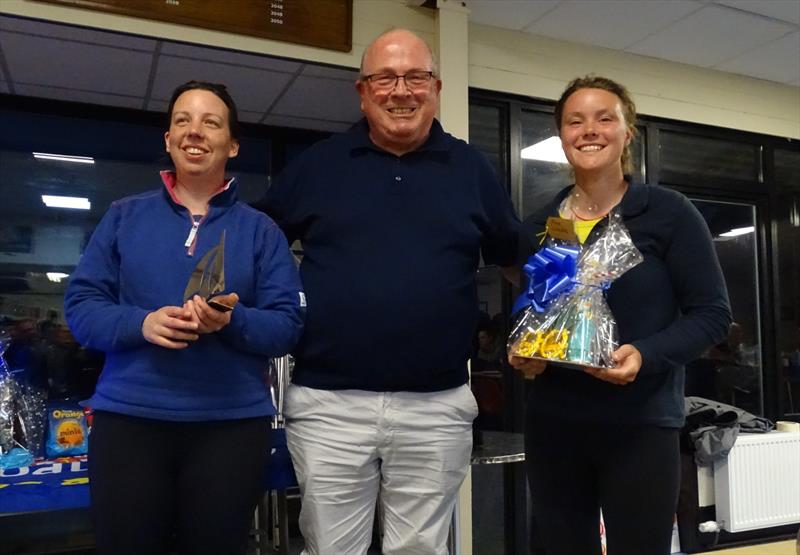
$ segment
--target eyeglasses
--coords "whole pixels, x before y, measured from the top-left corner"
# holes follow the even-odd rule
[[[403,79],[408,89],[416,89],[424,87],[430,82],[434,75],[432,71],[413,71],[403,75],[387,74],[373,74],[362,77],[363,80],[370,82],[373,87],[378,90],[392,90],[397,86],[399,79]]]

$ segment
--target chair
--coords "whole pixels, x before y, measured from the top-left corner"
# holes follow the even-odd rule
[[[759,412],[758,406],[760,391],[760,368],[744,365],[731,364],[718,367],[716,371],[716,400],[753,412]]]
[[[298,486],[286,440],[286,433],[283,412],[283,401],[284,393],[289,381],[291,361],[287,354],[286,356],[271,360],[268,382],[272,400],[277,412],[273,420],[270,451],[265,471],[264,481],[265,493],[255,509],[255,530],[258,544],[257,555],[275,554],[288,555],[288,529],[287,490]],[[267,541],[271,536],[271,546]]]

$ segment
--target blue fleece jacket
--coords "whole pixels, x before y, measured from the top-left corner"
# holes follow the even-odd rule
[[[194,219],[170,192],[175,175],[164,171],[165,188],[115,201],[98,225],[70,281],[65,298],[65,316],[75,336],[84,346],[106,352],[106,361],[94,395],[88,402],[92,408],[141,417],[177,421],[225,420],[275,414],[263,378],[269,357],[281,356],[293,347],[301,332],[304,311],[300,281],[284,235],[270,218],[236,199],[234,180],[229,180],[211,200],[207,214],[201,220],[193,240],[188,242]],[[226,292],[236,292],[241,299],[233,311],[230,324],[214,334],[203,334],[183,350],[167,349],[145,341],[141,327],[146,314],[167,305],[182,306],[185,287],[196,264],[220,239],[223,229],[226,233],[224,259]]]

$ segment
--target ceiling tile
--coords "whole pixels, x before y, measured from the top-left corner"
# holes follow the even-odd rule
[[[343,123],[317,119],[275,115],[269,115],[263,122],[264,124],[281,127],[286,127],[335,132],[343,132],[350,128],[352,124],[348,123]]]
[[[470,11],[469,18],[471,22],[511,29],[520,30],[538,19],[559,4],[559,0],[542,0],[523,2],[516,0],[467,0],[467,7]]]
[[[144,95],[153,54],[134,50],[94,45],[57,39],[50,39],[19,34],[5,33],[0,38],[11,82],[33,85],[47,85],[71,89],[88,90],[133,96]]]
[[[242,122],[253,123],[257,123],[261,120],[264,115],[264,112],[248,111],[240,110],[242,111],[238,111],[239,120]]]
[[[159,100],[151,98],[148,102],[145,108],[148,111],[154,112],[165,113],[167,109],[169,104],[167,100]]]
[[[590,1],[584,0],[570,0],[561,3],[558,7],[525,29],[528,33],[575,42],[617,49],[622,49],[658,31],[691,13],[700,9],[702,5],[693,0],[674,0],[669,2],[617,0]]]
[[[800,26],[800,3],[796,0],[715,0],[717,3],[729,6],[795,24]]]
[[[236,102],[238,109],[262,112],[268,108],[290,80],[292,75],[244,67],[161,55],[159,61],[151,96],[158,100],[168,100],[174,88],[190,80],[203,80],[225,84]]]
[[[650,36],[626,50],[633,53],[656,57],[703,67],[710,67],[778,38],[792,30],[790,25],[716,5],[706,5],[704,8]]]
[[[777,40],[743,54],[737,57],[714,66],[714,69],[753,76],[763,79],[786,83],[796,82],[800,77],[800,32],[794,32]],[[765,63],[768,59],[769,63]]]
[[[303,68],[302,75],[307,76],[321,77],[344,80],[353,84],[358,77],[359,71],[357,70],[314,65],[312,64],[306,64]]]
[[[239,120],[243,122],[254,123],[258,123],[264,115],[264,112],[258,111],[238,110]],[[168,107],[168,102],[166,101],[151,99],[148,103],[146,110],[150,111],[165,114]]]
[[[354,122],[361,118],[358,95],[351,81],[334,80],[322,78],[299,76],[273,108],[272,113],[288,115],[294,114],[305,117],[343,122]]]
[[[16,95],[56,99],[60,100],[129,108],[140,109],[142,102],[141,98],[97,92],[80,90],[65,88],[56,88],[44,86],[23,84],[15,84]]]
[[[241,52],[198,45],[192,45],[180,43],[164,42],[160,53],[186,58],[208,61],[253,68],[290,73],[296,72],[302,64],[297,62],[271,57],[254,55]]]
[[[112,46],[129,49],[152,51],[156,43],[156,40],[125,34],[108,32],[82,27],[63,24],[56,24],[35,20],[5,16],[0,18],[0,36],[5,31],[37,35],[47,38],[59,38],[81,42]]]

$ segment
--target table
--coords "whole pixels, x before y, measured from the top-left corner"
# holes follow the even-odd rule
[[[481,440],[473,446],[470,465],[502,464],[519,463],[525,461],[524,440],[524,435],[519,433],[496,431],[477,431],[476,436]],[[459,506],[456,502],[448,539],[448,548],[450,555],[461,555],[459,512]]]
[[[471,465],[498,464],[521,462],[525,461],[524,442],[524,435],[520,433],[493,431],[478,431],[478,435],[482,437],[482,442],[473,446],[471,461]]]
[[[89,513],[89,494],[87,456],[83,455],[50,460],[40,460],[27,467],[0,470],[0,553],[34,553],[90,548],[95,543]]]

